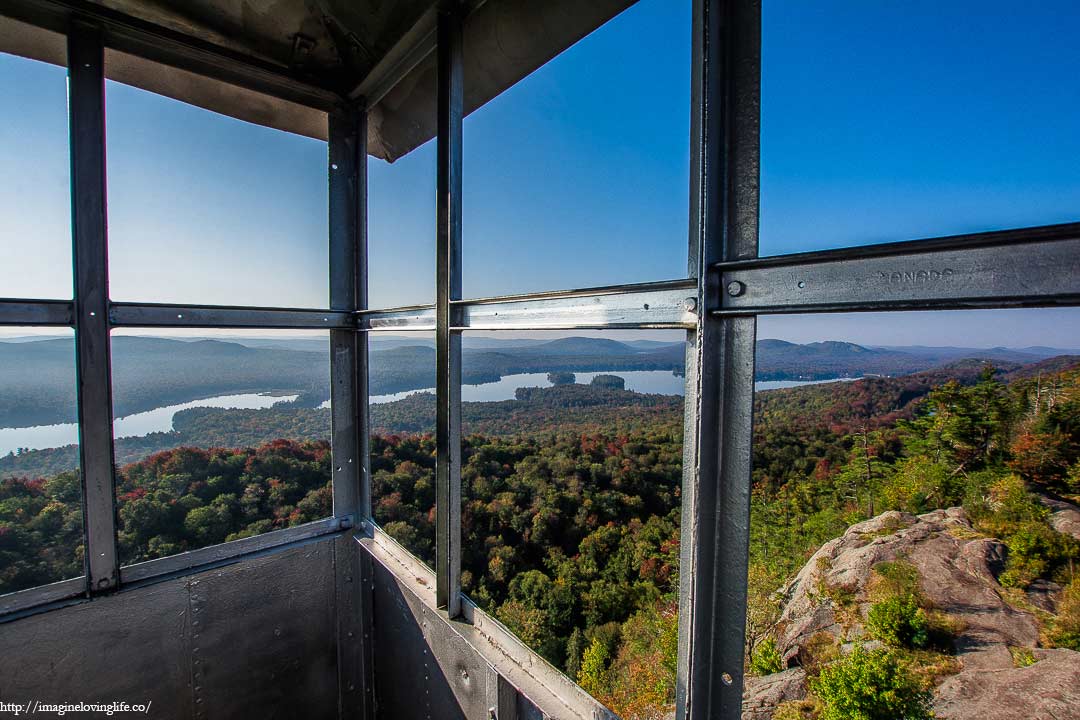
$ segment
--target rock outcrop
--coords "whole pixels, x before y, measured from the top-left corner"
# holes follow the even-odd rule
[[[1047,650],[1035,649],[1033,653],[1036,661],[1033,665],[1018,668],[1010,666],[981,670],[966,667],[959,673],[944,680],[935,691],[934,713],[939,720],[988,720],[1024,718],[1031,720],[1074,720],[1080,716],[1080,653],[1071,650],[1053,649]]]
[[[1059,532],[1073,537],[1080,540],[1080,507],[1059,498],[1042,495],[1039,500],[1051,511],[1049,521],[1052,527]]]
[[[1052,612],[1060,589],[1055,583],[1035,583],[1029,591],[1026,604],[1015,600],[996,580],[1005,567],[1006,549],[1000,541],[977,534],[962,508],[949,508],[918,516],[892,511],[851,526],[844,535],[824,544],[782,592],[784,602],[777,638],[778,649],[790,670],[763,678],[748,678],[744,720],[766,720],[777,703],[805,698],[807,676],[797,667],[805,661],[807,651],[823,639],[845,644],[865,637],[865,621],[870,608],[869,587],[878,563],[903,560],[918,570],[920,594],[953,626],[958,672],[944,679],[934,691],[935,716],[957,720],[1013,720],[1017,718],[1080,719],[1080,652],[1039,649],[1040,626],[1030,607]],[[1016,668],[1009,647],[1032,649],[1034,665]]]

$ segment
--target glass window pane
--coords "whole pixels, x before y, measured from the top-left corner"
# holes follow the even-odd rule
[[[1075,130],[1080,113],[1080,101],[1073,70],[1080,62],[1080,6],[1070,0],[1051,0],[1028,7],[1004,2],[854,3],[844,0],[810,3],[788,0],[767,0],[763,4],[761,138],[761,254],[773,254],[1075,221],[1080,203],[1080,134]]]
[[[626,720],[665,717],[674,712],[678,603],[678,574],[685,338],[682,332],[607,331],[583,337],[566,333],[536,333],[523,337],[469,332],[463,341],[463,538],[462,587],[467,594],[532,648]]]
[[[1080,308],[764,317],[759,320],[747,638],[749,673],[745,687],[761,717],[925,717],[967,704],[976,696],[1040,708],[1028,714],[1067,712],[1067,706],[1036,687],[1037,679],[1075,672],[1080,588],[1080,529],[1068,519],[1080,517]],[[988,677],[1013,678],[998,691],[981,691]],[[1017,672],[1034,664],[1033,675]]]
[[[688,0],[642,0],[465,119],[463,153],[463,290],[466,298],[686,277],[689,147],[691,12]]]
[[[328,216],[327,143],[241,121],[109,80],[106,85],[108,146],[110,279],[111,299],[126,301],[316,308],[328,307]]]
[[[0,107],[0,219],[0,298],[71,298],[73,293],[70,216],[70,167],[68,140],[66,68],[0,53],[0,95],[6,99]]]
[[[0,331],[0,594],[83,575],[82,493],[79,470],[74,341],[71,329],[41,328],[7,328]]]
[[[371,439],[372,512],[375,520],[385,531],[430,567],[435,566],[435,379],[436,371],[434,334],[425,332],[400,335],[369,334],[369,390]]]
[[[369,308],[378,309],[435,303],[436,192],[435,161],[436,141],[432,140],[391,164],[373,157],[368,157],[368,232]]]
[[[120,558],[125,565],[323,519],[332,514],[329,387],[329,339],[327,333],[276,331],[173,331],[136,330],[113,333],[114,422]]]

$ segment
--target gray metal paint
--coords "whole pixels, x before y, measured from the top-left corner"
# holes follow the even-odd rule
[[[69,301],[46,301],[0,300],[0,325],[27,326],[70,326],[73,322],[73,304]]]
[[[570,329],[583,328],[689,328],[696,324],[697,299],[695,285],[683,281],[636,287],[629,286],[608,292],[601,288],[592,293],[573,292],[552,296],[548,294],[500,299],[463,301],[455,304],[458,327],[472,330]]]
[[[695,331],[688,335],[680,589],[679,646],[676,690],[677,718],[698,720],[737,720],[741,714],[750,504],[753,386],[756,321],[754,317],[719,318],[703,312]],[[723,288],[718,272],[709,269],[718,262],[752,258],[757,255],[759,158],[760,0],[695,0],[694,31],[690,255],[689,270],[698,276],[700,307],[710,307]]]
[[[72,599],[86,596],[87,591],[85,575],[60,581],[0,595],[0,623],[11,621],[18,618],[22,612],[26,610]]]
[[[114,590],[119,582],[115,509],[111,359],[108,311],[108,260],[106,219],[105,106],[103,32],[100,27],[75,22],[69,34],[69,109],[73,253],[75,288],[74,309],[80,469],[82,482],[88,590],[92,593]]]
[[[329,186],[330,304],[335,309],[353,313],[366,306],[366,115],[361,108],[331,115],[328,166]],[[340,526],[355,526],[370,513],[370,487],[367,426],[367,383],[366,338],[352,330],[331,331],[331,378],[333,513]],[[334,576],[337,610],[337,670],[340,718],[373,718],[370,594],[364,571],[370,572],[369,564],[362,564],[356,544],[341,536],[335,542]]]
[[[451,303],[461,298],[462,288],[462,95],[462,20],[457,2],[445,2],[440,7],[437,23],[438,90],[437,97],[437,136],[436,343],[436,579],[438,606],[447,610],[451,618],[460,613],[461,526],[461,332],[452,328]]]
[[[497,671],[500,676],[516,690],[518,697],[514,704],[524,718],[546,717],[582,720],[614,720],[615,716],[562,673],[524,644],[499,622],[463,597],[461,618],[454,620],[436,606],[435,574],[381,530],[374,528],[372,536],[359,539],[360,543],[376,564],[393,575],[403,601],[414,608],[426,607],[425,619],[436,619],[467,642],[472,652]],[[376,672],[377,695],[383,703],[379,690],[382,686],[378,677],[384,666],[386,646],[378,642],[384,615],[376,608],[376,650],[378,661]],[[502,692],[501,706],[506,707],[505,688],[489,687],[487,696],[488,700]],[[397,698],[391,706],[380,705],[380,712],[407,712],[399,709]],[[420,648],[420,657],[426,657],[423,651],[439,653],[437,648]],[[375,608],[381,607],[379,594],[381,586],[377,586]],[[386,638],[393,638],[393,633],[387,633]]]
[[[259,557],[202,574],[188,582],[191,625],[190,643],[195,717],[333,718],[338,715],[337,678],[337,625],[335,620],[334,541],[326,540],[291,548],[275,555]]]
[[[437,632],[437,617],[416,601],[416,596],[400,585],[394,575],[377,562],[374,567],[374,613],[377,618],[374,628],[375,650],[378,662],[374,675],[375,692],[379,716],[398,718],[402,720],[450,720],[483,717],[477,713],[485,710],[486,688],[479,704],[474,703],[471,715],[459,703],[451,684],[456,669],[454,647],[431,645],[431,633]],[[472,667],[478,682],[487,682],[481,667]],[[465,693],[465,700],[472,699],[473,692]]]
[[[337,718],[337,607],[333,578],[337,539],[331,538],[281,549],[228,566],[122,591],[5,624],[0,631],[0,693],[5,699],[30,698],[56,702],[99,701],[153,702],[151,717],[192,719],[204,717]]]
[[[193,571],[206,566],[232,560],[241,556],[265,551],[287,544],[335,533],[341,529],[341,521],[336,518],[326,518],[322,520],[193,550],[121,567],[121,583],[126,584],[151,580],[164,576]]]
[[[809,259],[796,256],[783,261],[775,258],[758,266],[745,262],[717,266],[722,272],[722,284],[741,283],[745,290],[736,296],[724,294],[722,308],[726,312],[802,312],[949,308],[989,302],[999,307],[1012,301],[1025,305],[1076,303],[1080,295],[1080,228],[1065,226],[1056,238],[1030,240],[1017,231],[1008,235],[1022,235],[1012,244],[1001,244],[1001,232],[982,236],[986,245],[974,245],[969,238],[957,248],[941,244],[946,238],[916,243],[907,243],[872,254],[854,254],[847,251],[813,254]]]
[[[355,328],[355,319],[351,312],[342,310],[296,309],[160,304],[112,303],[109,312],[111,324],[117,327],[194,327],[299,329],[303,328],[327,330]]]

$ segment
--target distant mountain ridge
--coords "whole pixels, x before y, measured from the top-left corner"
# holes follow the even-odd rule
[[[169,338],[138,336],[113,337],[114,411],[119,416],[225,393],[285,391],[302,395],[304,404],[317,404],[329,397],[329,342],[313,337],[251,338]],[[483,337],[469,338],[463,353],[463,381],[472,384],[490,382],[517,373],[659,370],[682,373],[686,351],[684,342],[571,336],[553,340]],[[1049,360],[1057,350],[1043,347],[978,349],[922,346],[908,347],[871,347],[835,340],[803,344],[764,338],[757,343],[756,380],[822,380],[853,377],[907,375],[966,359],[1027,365]],[[0,342],[0,427],[21,427],[75,421],[74,343],[72,338],[20,339]],[[435,349],[427,337],[376,336],[371,338],[369,378],[371,394],[377,395],[434,387]]]

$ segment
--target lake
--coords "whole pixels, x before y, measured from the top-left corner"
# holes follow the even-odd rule
[[[265,409],[278,402],[295,400],[297,396],[246,393],[219,396],[162,407],[116,419],[114,423],[115,437],[134,437],[172,430],[173,415],[180,410],[199,407],[239,409]],[[59,447],[76,443],[79,439],[76,423],[51,425],[20,428],[0,428],[0,457],[19,448],[37,449]],[[684,378],[669,371],[607,371],[574,373],[578,384],[588,384],[596,375],[613,374],[624,378],[627,389],[641,393],[672,395],[684,395]],[[514,399],[516,389],[523,387],[551,387],[546,373],[523,373],[504,376],[497,382],[462,385],[462,400],[468,402],[490,402]],[[849,381],[855,378],[847,378],[840,380],[784,380],[755,382],[755,390],[762,391],[830,382]],[[371,404],[379,404],[400,400],[417,393],[435,393],[434,387],[369,397]],[[329,400],[320,406],[328,409]]]
[[[175,413],[181,410],[199,407],[210,407],[236,409],[255,409],[266,408],[278,402],[295,400],[297,395],[247,393],[212,397],[158,408],[114,420],[114,434],[116,438],[125,437],[143,436],[156,432],[172,431],[172,420]],[[0,428],[0,457],[20,447],[34,449],[60,447],[78,442],[78,428],[76,422],[50,425],[20,428]]]
[[[578,384],[588,384],[596,375],[607,374],[617,375],[624,378],[628,390],[643,393],[673,395],[683,395],[685,377],[676,376],[670,371],[604,371],[600,372],[574,372]],[[526,373],[503,376],[498,382],[462,386],[462,401],[487,402],[514,399],[516,389],[523,387],[551,387],[546,373]],[[856,378],[845,378],[840,380],[794,380],[762,381],[754,383],[756,392],[830,382],[849,381]],[[389,394],[370,396],[370,403],[378,404],[400,400],[417,393],[435,393],[435,388],[418,389]]]

